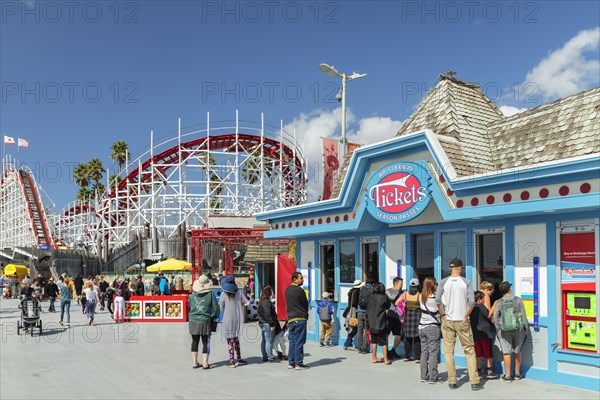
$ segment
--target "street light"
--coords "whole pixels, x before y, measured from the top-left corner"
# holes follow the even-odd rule
[[[332,66],[323,63],[318,67],[324,72],[330,76],[335,77],[341,77],[342,79],[341,97],[342,107],[342,127],[341,140],[340,163],[341,163],[346,154],[347,149],[346,128],[346,81],[349,81],[361,78],[368,74],[361,74],[354,72],[351,76],[344,73],[340,73]]]

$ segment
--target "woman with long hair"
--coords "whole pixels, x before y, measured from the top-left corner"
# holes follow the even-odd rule
[[[372,363],[379,363],[383,361],[386,365],[391,365],[391,362],[388,358],[388,341],[389,329],[386,311],[390,308],[390,302],[385,292],[385,286],[380,282],[373,285],[373,291],[370,296],[367,307],[367,315],[368,323],[371,333],[371,337]],[[377,359],[377,345],[382,346],[382,350],[384,358],[383,360]]]
[[[269,362],[280,361],[274,358],[272,350],[273,338],[281,329],[280,327],[275,308],[271,300],[273,293],[271,286],[265,286],[262,290],[257,311],[259,323],[261,330],[261,342],[262,362]]]
[[[405,339],[404,341],[405,357],[404,361],[407,362],[414,360],[416,363],[420,363],[421,345],[419,335],[419,322],[421,317],[420,298],[419,288],[420,284],[418,278],[413,278],[410,282],[409,290],[401,295],[399,301],[404,300],[406,305],[405,311],[404,332]],[[414,358],[412,358],[413,346],[414,348]]]
[[[61,308],[60,316],[60,320],[59,324],[63,326],[63,318],[66,312],[66,325],[70,327],[70,308],[72,292],[71,286],[71,281],[69,278],[65,278],[63,284],[60,288],[60,310]]]
[[[222,279],[221,284],[223,291],[221,294],[219,304],[220,309],[223,310],[222,325],[222,335],[227,341],[229,356],[229,367],[233,368],[248,363],[241,356],[239,337],[241,326],[244,320],[243,310],[250,304],[246,298],[240,292],[233,276],[229,275]],[[237,362],[234,358],[234,352],[237,356]]]
[[[440,347],[441,323],[439,319],[439,311],[435,301],[435,295],[437,284],[435,278],[428,277],[424,279],[420,300],[421,317],[419,324],[419,332],[421,347],[421,355],[420,376],[421,382],[427,381],[431,384],[440,383],[443,381],[438,378],[438,358]]]
[[[84,291],[86,300],[85,310],[85,314],[88,318],[88,324],[92,325],[94,321],[95,311],[96,305],[99,300],[99,294],[92,281],[87,281],[84,287],[85,287]]]

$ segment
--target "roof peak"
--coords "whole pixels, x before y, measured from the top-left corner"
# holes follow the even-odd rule
[[[474,89],[479,89],[480,85],[477,83],[471,82],[467,82],[460,79],[453,77],[457,73],[451,70],[447,70],[446,74],[440,74],[438,77],[438,81],[442,81],[447,80],[454,83]]]

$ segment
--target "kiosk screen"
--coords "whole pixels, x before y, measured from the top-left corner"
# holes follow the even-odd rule
[[[574,304],[575,308],[580,309],[590,309],[591,307],[591,301],[590,297],[575,297],[574,300]]]

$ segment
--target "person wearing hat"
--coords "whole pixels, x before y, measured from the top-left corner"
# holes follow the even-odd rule
[[[322,292],[322,300],[318,303],[317,312],[319,319],[321,323],[320,344],[321,348],[327,345],[327,347],[331,347],[332,325],[332,321],[333,307],[330,301],[330,294],[327,292]]]
[[[229,367],[233,368],[247,363],[241,356],[239,339],[240,329],[244,319],[245,308],[250,304],[244,295],[239,291],[234,278],[231,274],[222,279],[221,286],[223,291],[220,296],[219,305],[221,310],[223,310],[222,325],[222,337],[227,341],[229,356]],[[234,355],[237,355],[237,360],[235,360]]]
[[[205,276],[201,275],[193,284],[193,292],[189,297],[189,332],[192,339],[191,352],[192,354],[193,368],[198,368],[202,366],[203,369],[209,369],[212,367],[209,363],[209,342],[211,334],[211,317],[219,317],[220,311],[219,304],[213,292],[213,282]],[[203,365],[198,364],[198,351],[200,339],[202,340],[202,345]]]
[[[457,389],[457,377],[454,359],[454,352],[457,336],[463,348],[468,368],[468,374],[472,390],[476,391],[484,388],[479,384],[480,379],[477,370],[477,361],[474,346],[474,340],[469,320],[469,316],[474,306],[474,291],[470,281],[461,276],[464,267],[461,260],[454,258],[449,264],[451,274],[440,282],[436,294],[436,301],[442,320],[442,336],[444,340],[444,353],[448,376],[449,389]]]
[[[420,283],[418,278],[412,278],[409,283],[409,290],[405,292],[400,296],[399,301],[405,301],[404,328],[404,348],[405,352],[404,361],[409,362],[414,360],[416,363],[420,363],[421,347],[421,343],[419,333],[419,325],[421,317],[420,296]],[[413,355],[413,348],[414,350],[414,358]]]
[[[526,317],[526,313],[522,299],[512,293],[512,284],[507,281],[504,281],[499,284],[499,289],[500,293],[503,297],[498,300],[494,306],[493,319],[497,332],[498,339],[503,356],[505,368],[505,373],[501,379],[509,383],[513,380],[519,380],[523,377],[520,372],[521,362],[521,349],[527,337],[528,322]],[[511,353],[514,353],[515,364],[514,375],[512,375],[511,362]]]
[[[142,275],[138,275],[137,278],[137,280],[135,284],[135,292],[136,296],[144,296],[145,294],[145,289],[144,284],[142,278],[143,278]]]
[[[350,318],[355,318],[358,320],[357,316],[357,312],[359,297],[359,290],[366,284],[360,280],[355,280],[352,288],[348,293],[348,305],[342,316],[346,319],[345,325],[348,332],[347,337],[345,341],[343,346],[344,350],[355,350],[353,346],[353,340],[356,335],[358,331],[358,325],[354,326],[350,325]]]
[[[50,277],[47,284],[45,288],[45,292],[49,297],[50,303],[48,311],[51,312],[55,312],[55,304],[56,298],[59,294],[58,286],[54,283],[54,281],[52,277]]]

